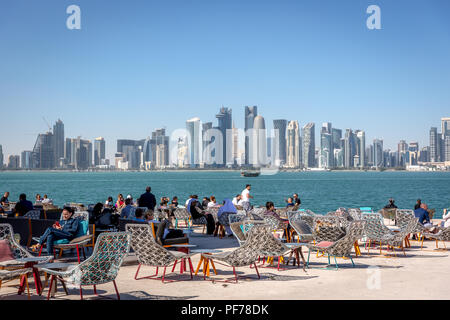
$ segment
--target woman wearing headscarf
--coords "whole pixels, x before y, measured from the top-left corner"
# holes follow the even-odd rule
[[[215,225],[214,219],[211,214],[207,213],[203,210],[202,209],[197,196],[193,196],[189,201],[187,205],[187,209],[188,209],[191,215],[194,220],[199,219],[203,217],[206,219],[207,223],[207,234],[209,234],[210,235],[214,233]]]
[[[237,210],[236,208],[230,199],[225,199],[224,202],[223,206],[219,208],[218,213],[218,217],[219,223],[225,227],[226,232],[229,236],[233,235],[230,227],[229,224],[228,216],[231,214],[237,214]]]

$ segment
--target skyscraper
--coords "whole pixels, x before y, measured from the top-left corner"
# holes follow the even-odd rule
[[[1,143],[0,146],[0,169],[2,169],[4,164],[4,157]]]
[[[155,144],[153,157],[154,161],[158,163],[157,167],[160,168],[164,166],[168,166],[170,161],[169,156],[169,136],[166,136],[164,127],[159,129],[156,129],[152,134],[152,141],[153,139]],[[159,156],[159,160],[159,161],[160,162],[156,161]]]
[[[54,125],[53,127],[54,143],[54,149],[55,159],[54,161],[55,167],[60,167],[61,159],[65,158],[64,149],[65,136],[64,133],[64,126],[63,122],[59,119],[58,120]]]
[[[354,135],[351,129],[346,129],[345,138],[344,159],[344,166],[347,168],[352,168],[354,165],[353,161],[356,154],[356,144],[354,140]]]
[[[245,164],[248,165],[250,164],[249,157],[249,152],[251,135],[250,131],[247,130],[252,129],[253,129],[254,121],[254,120],[257,115],[257,106],[250,107],[246,106],[245,109]]]
[[[286,161],[285,165],[290,168],[296,168],[300,166],[300,160],[301,144],[299,124],[298,121],[293,120],[288,123],[286,137]]]
[[[96,166],[101,165],[103,164],[106,157],[105,146],[105,142],[104,138],[100,137],[98,138],[96,138],[94,142],[94,165]]]
[[[436,127],[431,127],[430,132],[430,162],[438,162],[440,157],[440,146],[439,139]]]
[[[450,117],[445,117],[447,118],[441,118],[441,125],[442,139],[442,143],[441,150],[442,148],[441,155],[441,161],[450,161]]]
[[[141,153],[144,148],[145,139],[141,140],[136,140],[119,139],[117,142],[117,153],[124,153],[124,161],[128,163],[128,169],[139,169],[141,165]]]
[[[266,134],[265,121],[262,116],[259,115],[254,118],[253,133],[253,140],[250,146],[250,164],[257,166],[262,166],[267,164],[267,143]]]
[[[307,123],[302,129],[303,150],[303,155],[302,157],[304,166],[308,168],[315,167],[315,124],[313,123]]]
[[[34,155],[33,163],[33,167],[39,169],[55,169],[55,162],[54,139],[54,135],[50,132],[43,134],[39,134],[35,143],[33,150],[33,157]]]
[[[273,125],[275,132],[275,146],[276,150],[274,149],[275,154],[274,155],[273,163],[276,165],[281,165],[286,164],[287,160],[287,140],[286,136],[287,120],[281,119],[273,120]],[[298,121],[297,124],[297,134],[299,130],[298,127]]]
[[[212,128],[212,122],[205,122],[207,123],[202,123],[202,146],[203,150],[202,155],[202,159],[203,163],[211,163],[211,159],[215,157],[216,150],[214,148],[210,153],[208,146],[214,141],[214,137],[207,139],[206,136],[208,133]]]
[[[178,138],[177,153],[177,167],[182,168],[186,167],[189,163],[188,158],[188,141],[187,136],[183,136],[185,137],[180,137]]]
[[[216,117],[218,121],[218,128],[222,134],[222,140],[223,144],[222,149],[223,166],[227,165],[227,159],[231,158],[232,148],[231,127],[232,129],[232,109],[222,107]],[[227,137],[228,133],[230,134],[230,137]]]
[[[376,168],[383,167],[384,167],[384,163],[383,144],[383,140],[379,139],[374,139],[373,143],[374,147],[374,165]]]
[[[20,167],[20,156],[16,155],[10,155],[8,161],[8,169],[19,169]]]
[[[156,147],[156,144],[154,140],[149,137],[147,137],[144,143],[142,151],[143,153],[143,160],[144,164],[147,163],[152,163],[153,167],[154,165],[154,161],[153,152]]]
[[[22,169],[26,169],[28,170],[33,169],[33,155],[32,151],[23,151],[21,154],[21,167]]]
[[[338,149],[342,148],[341,142],[342,136],[342,130],[340,129],[332,128],[332,135],[333,145],[333,149]]]
[[[366,156],[365,137],[365,132],[361,130],[356,130],[355,132],[356,136],[357,144],[356,142],[357,147],[357,151],[356,154],[359,158],[359,168],[363,168],[367,166],[366,160]]]
[[[194,168],[199,166],[201,158],[201,141],[200,122],[200,118],[196,117],[186,121],[186,127],[188,134],[189,161],[190,167]]]
[[[321,141],[319,157],[319,167],[324,168],[329,168],[333,167],[334,163],[333,139],[332,136],[332,124],[328,122],[322,124],[321,133]]]

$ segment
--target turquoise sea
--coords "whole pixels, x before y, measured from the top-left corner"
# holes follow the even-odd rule
[[[272,175],[263,175],[253,178],[242,178],[239,172],[214,172],[186,171],[182,172],[0,172],[0,193],[11,192],[10,201],[16,201],[20,193],[26,193],[33,201],[36,193],[47,194],[58,206],[68,202],[92,203],[103,202],[111,195],[115,200],[120,192],[126,197],[130,193],[136,200],[149,184],[158,200],[161,196],[178,196],[182,204],[190,194],[197,194],[201,197],[215,195],[219,202],[226,198],[231,198],[242,191],[247,183],[252,185],[251,193],[254,197],[252,204],[263,205],[269,200],[274,202],[276,206],[284,206],[284,199],[297,192],[302,200],[302,207],[323,214],[341,207],[355,207],[368,206],[377,210],[383,207],[391,196],[399,208],[413,208],[418,197],[436,211],[435,217],[441,217],[443,208],[450,207],[450,172],[283,172]]]

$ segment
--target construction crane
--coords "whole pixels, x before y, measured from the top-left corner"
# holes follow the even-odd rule
[[[50,125],[47,120],[46,120],[44,116],[42,116],[42,118],[47,125],[49,129],[49,133],[52,129]]]

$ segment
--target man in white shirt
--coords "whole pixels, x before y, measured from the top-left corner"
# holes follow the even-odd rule
[[[242,206],[242,201],[243,203],[242,199],[241,194],[238,194],[237,196],[233,198],[232,203],[236,206]]]
[[[251,198],[253,198],[253,196],[251,196],[249,192],[251,189],[251,185],[247,184],[245,189],[243,190],[241,194],[241,198],[242,202],[249,202]]]
[[[46,194],[45,193],[43,200],[42,199],[42,204],[52,204],[53,201],[51,199],[50,200]]]

